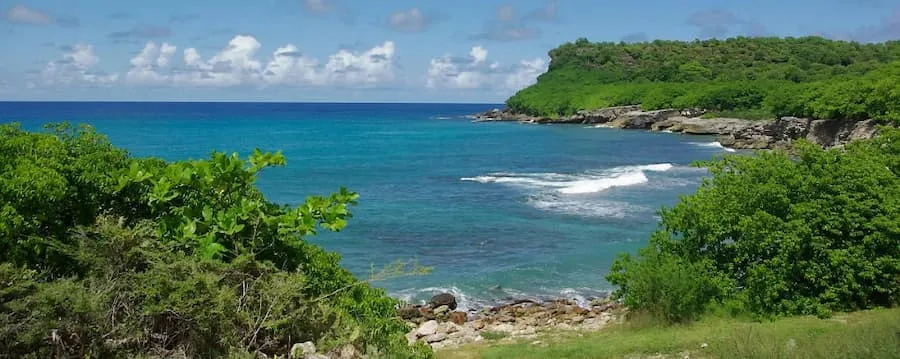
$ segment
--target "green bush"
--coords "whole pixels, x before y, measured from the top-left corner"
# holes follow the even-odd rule
[[[410,328],[396,316],[396,301],[339,266],[340,257],[302,240],[320,229],[341,230],[358,195],[344,190],[326,197],[311,196],[301,206],[291,207],[269,203],[254,185],[258,173],[268,167],[284,165],[284,156],[257,151],[246,160],[214,152],[209,160],[167,163],[156,159],[132,159],[88,127],[72,128],[61,126],[51,133],[29,133],[10,125],[1,126],[0,195],[5,202],[0,217],[0,257],[0,352],[20,357],[120,357],[180,355],[190,357],[247,357],[257,353],[286,355],[292,344],[313,340],[323,350],[352,346],[359,352],[378,357],[431,357],[429,347],[407,345],[404,335]]]
[[[673,207],[662,211],[661,230],[655,234],[649,248],[641,251],[637,259],[621,258],[613,267],[610,281],[620,286],[618,294],[633,306],[664,311],[669,318],[683,318],[683,308],[698,309],[699,305],[671,306],[654,297],[650,288],[689,287],[691,282],[671,285],[695,270],[708,273],[693,280],[704,281],[700,277],[722,278],[713,282],[727,294],[721,301],[743,301],[738,305],[759,316],[808,314],[826,316],[835,311],[848,311],[900,304],[900,135],[900,130],[884,128],[877,139],[852,143],[844,149],[824,150],[811,144],[797,145],[795,158],[779,152],[760,153],[756,156],[727,156],[719,160],[700,164],[709,168],[713,177],[704,181],[697,193],[683,198]]]
[[[632,310],[645,311],[664,323],[687,322],[698,318],[712,304],[723,297],[730,287],[725,280],[713,277],[716,273],[707,262],[690,262],[662,250],[652,245],[640,250],[637,259],[624,253],[616,260],[606,279],[619,288],[613,294],[613,298],[620,299]]]

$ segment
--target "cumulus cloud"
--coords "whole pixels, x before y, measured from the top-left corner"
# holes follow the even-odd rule
[[[131,68],[125,77],[127,82],[133,85],[168,86],[198,86],[219,87],[242,86],[323,86],[361,88],[373,87],[393,80],[395,44],[389,41],[364,51],[341,50],[329,57],[324,63],[315,58],[304,55],[297,46],[290,44],[277,48],[265,63],[256,57],[262,45],[253,37],[246,35],[234,36],[226,47],[208,59],[204,59],[196,48],[184,49],[182,63],[175,63],[172,58],[176,50],[174,46],[165,43],[159,46],[150,41],[140,53],[131,60]]]
[[[89,85],[108,85],[114,83],[118,80],[118,74],[108,74],[104,72],[95,70],[96,65],[99,63],[99,59],[93,50],[92,44],[76,44],[67,50],[60,59],[47,63],[43,70],[37,73],[32,85],[42,85],[46,86],[59,85],[66,86]]]
[[[686,20],[686,24],[698,28],[698,37],[705,38],[719,38],[726,37],[736,32],[742,35],[757,36],[764,36],[766,32],[765,27],[759,22],[743,18],[729,11],[720,9],[710,9],[693,12]],[[735,31],[735,29],[740,29],[739,31]]]
[[[504,91],[514,91],[533,84],[538,76],[547,70],[548,63],[545,59],[523,60],[519,64],[505,67],[494,61],[488,61],[488,51],[480,46],[474,46],[466,57],[454,57],[449,54],[431,60],[427,75],[426,86],[430,88],[475,89],[492,89]]]
[[[514,6],[508,4],[499,6],[496,10],[494,18],[486,22],[481,32],[470,35],[469,38],[475,40],[514,41],[531,39],[540,37],[542,33],[540,29],[536,24],[543,22],[556,22],[558,19],[558,2],[554,0],[550,0],[544,7],[530,11],[521,17]]]
[[[427,30],[431,25],[443,19],[443,16],[438,13],[426,13],[418,8],[412,8],[405,11],[397,11],[393,13],[388,17],[387,22],[388,27],[394,30],[402,32],[422,32]]]
[[[79,21],[75,18],[54,16],[55,15],[19,4],[11,7],[4,12],[4,17],[7,22],[15,24],[30,25],[58,25],[66,27],[74,27],[79,25]]]

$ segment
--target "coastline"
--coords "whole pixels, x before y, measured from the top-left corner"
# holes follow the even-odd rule
[[[804,139],[826,148],[839,147],[856,140],[872,138],[877,135],[878,125],[875,120],[854,121],[850,120],[822,120],[792,117],[785,117],[769,120],[751,120],[735,118],[703,118],[704,110],[680,110],[670,109],[643,111],[640,105],[631,105],[580,111],[568,117],[553,118],[541,116],[533,116],[514,112],[508,109],[496,109],[468,116],[473,122],[516,122],[526,124],[576,124],[604,128],[633,129],[697,135],[715,135],[724,148],[756,150],[763,149],[789,149],[794,141]]]
[[[539,300],[527,299],[511,300],[505,304],[474,310],[465,311],[460,308],[456,297],[449,293],[441,293],[432,297],[427,303],[415,305],[409,304],[398,308],[398,314],[412,329],[406,336],[408,344],[412,345],[417,342],[425,343],[434,349],[449,348],[480,342],[486,339],[503,339],[509,341],[538,338],[541,333],[549,330],[558,331],[591,332],[602,330],[610,324],[620,322],[624,319],[627,309],[622,304],[605,297],[591,299],[587,304],[568,299],[555,299]]]

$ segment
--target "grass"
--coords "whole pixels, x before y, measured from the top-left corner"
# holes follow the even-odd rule
[[[481,344],[436,352],[438,359],[511,358],[585,358],[641,358],[661,354],[668,358],[682,358],[687,351],[691,358],[856,358],[877,359],[900,358],[900,309],[886,309],[835,315],[832,319],[819,319],[812,317],[797,317],[764,322],[755,322],[743,319],[709,318],[689,325],[665,327],[637,320],[596,333],[553,333],[541,338],[543,345],[534,345],[532,340],[506,345],[494,343]]]
[[[503,339],[509,336],[507,335],[509,334],[502,332],[486,331],[482,331],[480,334],[484,339],[489,340],[496,340]]]

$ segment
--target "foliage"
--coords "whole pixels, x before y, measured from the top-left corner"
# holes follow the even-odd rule
[[[711,277],[711,265],[707,262],[691,263],[668,253],[649,247],[640,251],[640,260],[634,260],[631,256],[623,254],[616,260],[607,277],[609,281],[620,285],[619,293],[625,305],[634,310],[647,312],[663,322],[682,322],[694,320],[702,313],[711,302],[722,297],[728,285],[719,282],[728,280]]]
[[[537,83],[515,94],[506,103],[511,109],[528,114],[550,116],[567,115],[580,110],[612,106],[641,104],[647,110],[666,108],[701,108],[713,111],[765,111],[769,116],[790,115],[832,119],[865,119],[900,120],[900,111],[896,108],[900,81],[900,42],[868,44],[828,40],[816,37],[792,38],[739,38],[687,42],[673,41],[658,41],[634,44],[616,43],[591,43],[584,39],[563,45],[550,51],[551,63],[549,71],[540,76]],[[820,99],[814,104],[810,99]]]
[[[124,357],[184,354],[189,357],[240,356],[253,353],[286,354],[292,343],[312,341],[325,350],[352,344],[359,351],[380,357],[430,357],[430,350],[422,346],[409,347],[403,336],[409,327],[396,317],[396,301],[339,266],[340,257],[302,240],[322,228],[335,231],[344,228],[357,195],[344,189],[327,197],[313,196],[295,208],[268,202],[254,184],[260,170],[286,164],[282,154],[255,152],[247,159],[215,152],[210,159],[167,163],[158,159],[133,159],[88,127],[54,126],[49,133],[29,133],[13,125],[0,126],[0,198],[4,203],[0,218],[0,314],[0,352],[33,357]],[[374,281],[396,275],[424,273],[416,264],[407,274],[404,264],[390,266]]]
[[[674,319],[686,318],[680,306],[673,309],[665,302],[651,298],[649,287],[659,291],[675,285],[661,280],[679,275],[667,273],[682,265],[687,272],[698,265],[693,281],[715,288],[722,296],[702,296],[709,304],[717,300],[740,300],[747,310],[760,315],[787,315],[810,314],[827,316],[833,311],[848,311],[900,304],[900,134],[900,130],[884,128],[877,139],[852,143],[844,149],[825,150],[808,143],[798,146],[796,159],[780,152],[760,153],[756,156],[727,156],[719,160],[700,164],[709,168],[713,177],[705,181],[696,194],[684,197],[674,207],[662,210],[661,228],[637,258],[622,258],[617,261],[608,279],[620,288],[616,294],[639,307],[663,313]],[[701,313],[702,306],[692,305],[688,309]],[[659,264],[661,258],[671,258],[672,262]]]

